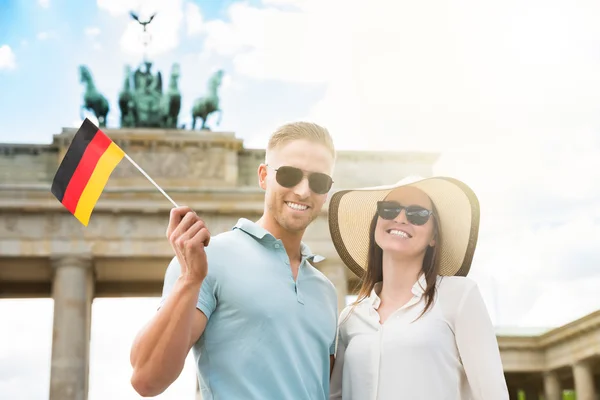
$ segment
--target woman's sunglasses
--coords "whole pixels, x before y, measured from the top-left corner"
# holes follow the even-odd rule
[[[301,169],[289,166],[282,166],[277,169],[273,168],[276,173],[276,181],[282,186],[286,188],[292,188],[299,184],[303,178],[305,174]],[[326,194],[331,189],[333,182],[332,178],[327,174],[316,172],[308,173],[308,181],[311,191],[317,194]]]
[[[423,207],[415,205],[403,206],[396,202],[392,201],[377,201],[377,213],[382,219],[389,220],[393,220],[400,214],[402,210],[405,210],[406,217],[409,223],[420,226],[425,224],[429,219],[433,212]]]

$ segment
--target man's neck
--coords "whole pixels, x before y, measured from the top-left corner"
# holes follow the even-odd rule
[[[282,228],[274,219],[267,216],[268,215],[263,215],[256,223],[272,234],[276,238],[281,240],[291,261],[299,261],[301,257],[300,247],[304,231],[296,232],[290,232]]]

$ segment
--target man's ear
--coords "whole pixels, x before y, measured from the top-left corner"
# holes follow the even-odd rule
[[[267,165],[263,163],[259,165],[258,170],[257,172],[258,176],[259,185],[261,189],[266,190],[267,170]]]

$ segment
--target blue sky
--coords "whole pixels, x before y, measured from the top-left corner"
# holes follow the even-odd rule
[[[118,127],[120,113],[117,100],[123,77],[123,67],[127,62],[135,68],[141,61],[141,56],[121,47],[119,42],[127,27],[138,28],[128,15],[130,8],[147,16],[153,10],[159,10],[153,25],[165,22],[160,1],[157,7],[146,10],[141,2],[131,1],[123,6],[115,5],[104,6],[102,1],[71,2],[50,0],[46,7],[35,1],[3,1],[3,11],[0,17],[0,43],[10,46],[16,60],[16,68],[0,73],[0,91],[5,94],[0,97],[0,142],[48,142],[62,127],[73,126],[79,121],[84,86],[79,81],[78,66],[84,64],[90,68],[97,88],[110,101],[109,127]],[[276,116],[271,124],[289,119],[302,118],[324,93],[324,84],[297,84],[280,80],[251,78],[236,87],[222,90],[222,107],[224,115],[221,125],[212,129],[235,131],[240,137],[249,138],[260,133],[270,125],[266,113]],[[176,33],[178,43],[152,57],[154,72],[161,70],[165,89],[173,61],[181,63],[180,89],[184,95],[180,123],[189,124],[192,101],[204,93],[209,76],[220,67],[229,73],[228,82],[236,76],[231,60],[217,54],[203,55],[202,33],[191,36],[185,33],[192,22],[184,17],[177,28],[167,27],[167,31]],[[234,1],[190,1],[185,4],[195,6],[205,20],[229,21],[228,10]],[[160,29],[153,34],[159,40],[162,34]],[[249,7],[257,2],[245,2]],[[138,41],[131,45],[142,47]],[[283,98],[294,100],[282,102]]]
[[[284,122],[303,118],[328,126],[338,149],[412,151],[434,151],[442,154],[433,173],[454,176],[467,182],[479,196],[482,215],[478,247],[470,276],[478,282],[495,324],[525,327],[558,326],[600,308],[600,269],[600,127],[600,3],[586,0],[508,0],[497,2],[437,0],[430,2],[371,0],[274,0],[237,1],[147,0],[139,12],[159,11],[153,24],[153,60],[166,79],[173,62],[181,63],[180,86],[184,95],[180,123],[188,123],[192,100],[204,94],[209,75],[220,67],[227,73],[221,89],[223,120],[217,130],[232,131],[249,147],[263,147],[270,132]],[[118,127],[119,111],[116,103],[125,64],[139,65],[138,28],[127,13],[143,4],[136,0],[88,0],[82,1],[36,0],[0,0],[0,142],[47,143],[65,126],[78,126],[83,87],[78,81],[78,64],[89,65],[98,89],[110,100],[109,126]],[[92,388],[91,399],[134,398],[128,383],[128,351],[130,339],[154,309],[154,300],[103,300],[94,303]],[[35,300],[28,302],[0,301],[0,320],[17,322],[17,317],[30,314],[31,320],[19,324],[32,334],[28,337],[0,330],[0,343],[11,343],[11,348],[0,352],[15,369],[3,370],[0,358],[0,391],[31,389],[31,399],[45,396],[48,373],[51,301]],[[177,398],[193,388],[193,367],[187,367],[181,386],[161,398]],[[31,376],[39,376],[40,387],[30,387]],[[100,351],[102,344],[110,344],[111,352]]]

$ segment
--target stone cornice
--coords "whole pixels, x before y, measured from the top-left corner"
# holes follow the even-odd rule
[[[10,143],[0,143],[0,155],[19,155],[23,154],[32,155],[37,155],[43,153],[58,153],[58,148],[50,144],[32,144]]]
[[[162,187],[179,205],[187,205],[194,208],[198,207],[209,212],[217,212],[225,214],[243,212],[262,213],[264,206],[264,191],[257,187],[242,186],[233,188]],[[148,213],[157,212],[171,209],[172,205],[158,190],[151,186],[149,187],[132,187],[128,188],[114,187],[106,187],[95,209],[116,212],[122,211]],[[0,211],[4,210],[28,212],[51,211],[64,211],[64,207],[50,193],[51,184],[0,184]],[[329,204],[329,200],[335,192],[342,189],[332,190],[322,209],[321,215],[326,215]]]
[[[403,162],[423,162],[429,164],[435,163],[439,158],[440,154],[431,152],[403,152],[381,151],[359,151],[341,150],[337,152],[337,161],[365,161],[396,160],[401,157]]]
[[[540,346],[545,348],[573,338],[589,332],[597,332],[600,328],[600,310],[599,310],[569,323],[551,330],[539,336],[539,342]]]
[[[190,131],[184,130],[144,129],[103,129],[103,132],[113,140],[118,145],[125,149],[132,145],[140,145],[145,147],[162,146],[182,147],[188,145],[194,145],[203,148],[224,148],[238,151],[243,148],[243,140],[236,137],[233,132]],[[53,136],[53,144],[60,146],[67,147],[78,128],[63,128],[62,133]]]
[[[62,267],[75,267],[86,268],[88,269],[92,267],[92,254],[79,253],[77,254],[55,254],[50,257],[50,264],[54,269]]]
[[[396,160],[400,157],[403,162],[422,162],[432,164],[436,162],[440,157],[440,153],[434,152],[413,152],[391,151],[375,150],[371,151],[353,150],[337,150],[337,162],[368,161]],[[250,154],[254,153],[262,155],[265,153],[265,149],[255,148],[245,148],[241,151],[244,153]]]
[[[186,205],[204,212],[226,214],[243,212],[253,214],[262,213],[264,205],[264,194],[261,189],[247,188],[238,188],[234,189],[224,188],[207,189],[187,188],[164,189],[179,205]],[[162,212],[170,210],[173,206],[159,191],[153,187],[149,188],[105,188],[101,198],[95,206],[94,211],[148,213]],[[66,212],[63,206],[52,196],[49,185],[0,185],[0,211],[21,212]]]
[[[497,335],[499,344],[499,347],[503,350],[538,350],[540,340],[539,336],[511,336]]]
[[[597,332],[600,328],[600,310],[599,310],[562,326],[558,327],[536,336],[529,336],[497,335],[499,343],[501,349],[506,350],[543,350],[582,335],[589,332]]]

